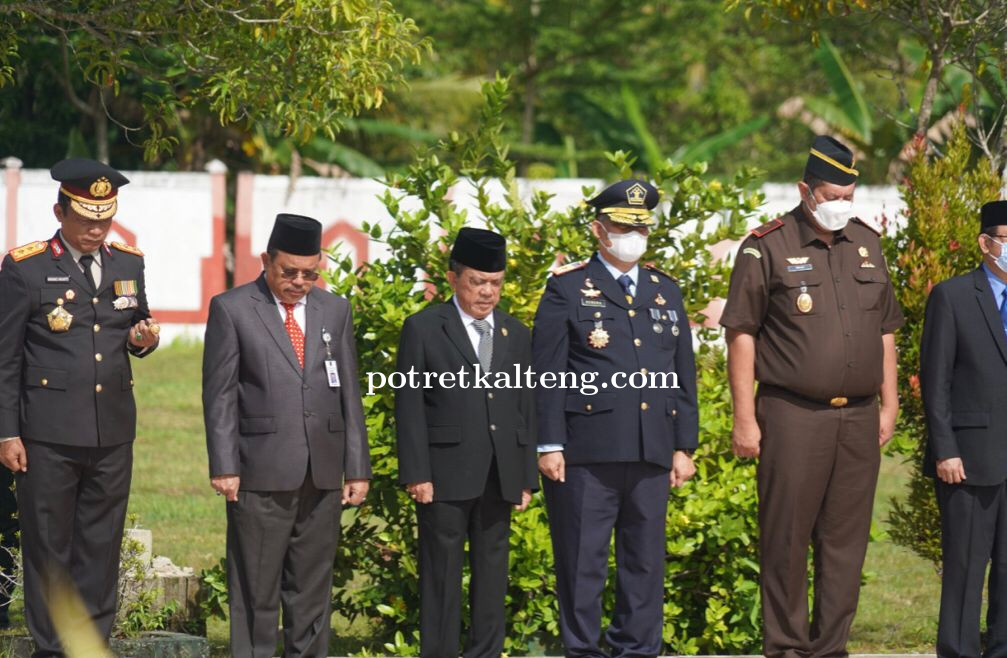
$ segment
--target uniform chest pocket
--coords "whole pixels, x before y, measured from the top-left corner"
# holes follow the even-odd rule
[[[591,322],[605,320],[613,320],[615,317],[615,309],[607,305],[604,307],[580,306],[577,309],[577,317],[578,321],[589,321]]]
[[[857,283],[856,289],[859,305],[862,310],[879,310],[887,282],[887,278],[884,273],[872,268],[854,270],[853,276]]]
[[[781,279],[779,294],[783,297],[782,301],[791,316],[802,317],[807,317],[820,315],[824,307],[824,293],[822,287],[822,278],[817,273],[811,272],[788,273],[790,274]]]

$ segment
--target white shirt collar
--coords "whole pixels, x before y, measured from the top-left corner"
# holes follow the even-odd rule
[[[294,303],[295,308],[305,306],[308,294],[305,294],[301,299]],[[278,306],[282,308],[285,303],[281,300],[270,290],[275,302]]]
[[[629,271],[623,272],[606,260],[600,249],[597,253],[600,261],[612,276],[614,280],[618,281],[619,277],[625,274],[629,276],[634,286],[638,284],[639,264],[635,264]]]
[[[61,229],[58,233],[60,240],[65,247],[70,253],[75,262],[79,262],[80,258],[85,254],[70,245],[63,235]],[[102,259],[101,248],[89,254],[94,257],[94,261],[100,266],[102,265]]]
[[[457,295],[453,295],[452,300],[459,313],[461,319],[464,326],[468,327],[476,318],[465,312],[458,301]],[[491,328],[495,328],[493,316],[494,316],[493,311],[483,319],[488,322]]]

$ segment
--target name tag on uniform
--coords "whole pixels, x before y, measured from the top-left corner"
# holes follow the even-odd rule
[[[808,263],[806,264],[792,265],[788,265],[786,269],[789,272],[795,272],[808,271],[813,270],[813,264]]]
[[[325,364],[329,387],[334,388],[340,386],[340,383],[336,361],[332,359],[326,359]]]

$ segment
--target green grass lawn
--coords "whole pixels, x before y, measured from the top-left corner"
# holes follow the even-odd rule
[[[150,358],[134,361],[139,416],[130,512],[137,515],[140,525],[154,530],[154,553],[169,556],[175,563],[200,569],[214,565],[224,554],[225,519],[224,502],[209,488],[200,396],[201,345],[177,344],[163,348]],[[932,566],[910,552],[883,539],[870,544],[865,570],[871,575],[862,590],[858,614],[853,626],[850,650],[858,653],[931,652],[935,635],[940,581]],[[891,496],[901,496],[909,469],[896,458],[884,458],[875,506],[875,519],[881,530]],[[215,655],[227,655],[227,628],[225,623],[211,623],[209,632]],[[336,622],[336,628],[345,632],[345,625]]]

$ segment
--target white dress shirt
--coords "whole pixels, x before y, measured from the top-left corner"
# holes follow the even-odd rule
[[[466,329],[469,338],[473,348],[474,353],[478,356],[479,350],[480,334],[476,329],[473,323],[477,318],[470,315],[463,310],[458,301],[456,294],[452,299],[460,316],[463,325]],[[491,335],[495,328],[492,312],[483,318],[490,326]]]
[[[100,287],[102,279],[102,269],[103,265],[101,249],[90,253],[94,259],[91,266],[91,273],[96,287]],[[79,270],[83,273],[84,269],[80,264],[80,258],[85,254],[72,246],[65,239],[60,230],[59,237],[72,257]]]
[[[305,326],[306,328],[306,295],[295,303],[293,311],[295,321],[300,328],[302,333],[306,335]],[[273,296],[282,322],[285,326],[287,316],[286,309],[283,302],[274,294]]]

